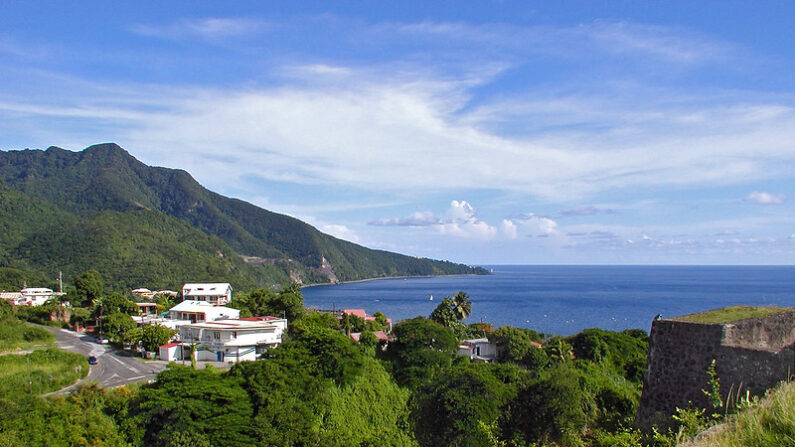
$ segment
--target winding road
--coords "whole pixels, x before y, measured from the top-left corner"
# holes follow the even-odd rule
[[[88,356],[95,356],[99,362],[95,365],[91,365],[89,374],[85,378],[70,386],[51,394],[63,394],[69,392],[83,382],[92,381],[104,387],[115,387],[137,382],[153,380],[157,374],[165,369],[169,362],[152,360],[142,360],[125,351],[121,351],[107,345],[99,344],[95,338],[68,330],[42,326],[53,333],[56,337],[55,346],[61,349],[86,356],[86,365]]]

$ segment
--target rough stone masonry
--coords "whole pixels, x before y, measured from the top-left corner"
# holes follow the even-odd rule
[[[635,425],[643,429],[649,429],[652,424],[666,425],[677,408],[694,407],[711,409],[709,399],[703,390],[710,390],[708,370],[713,359],[716,363],[715,368],[720,385],[720,393],[725,402],[730,391],[734,396],[747,390],[757,396],[795,373],[795,310],[761,318],[753,318],[727,323],[697,323],[667,319],[653,321],[650,333],[650,341],[642,392]]]

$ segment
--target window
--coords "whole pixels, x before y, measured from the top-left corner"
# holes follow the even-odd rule
[[[217,341],[218,340],[220,340],[220,332],[218,331],[214,331],[213,334],[213,339]]]

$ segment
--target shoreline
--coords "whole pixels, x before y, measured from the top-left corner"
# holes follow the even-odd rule
[[[483,276],[489,276],[491,273],[485,275],[470,273],[468,274],[460,274],[438,275],[423,275],[411,276],[407,275],[397,276],[377,277],[346,281],[342,281],[337,283],[317,283],[302,285],[301,289],[305,288],[323,286],[332,286],[357,283],[375,281],[381,280],[398,279],[426,278],[449,277]]]

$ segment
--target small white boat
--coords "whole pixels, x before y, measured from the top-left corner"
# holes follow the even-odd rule
[[[434,298],[432,294],[431,296],[430,294],[429,301],[433,301]]]

